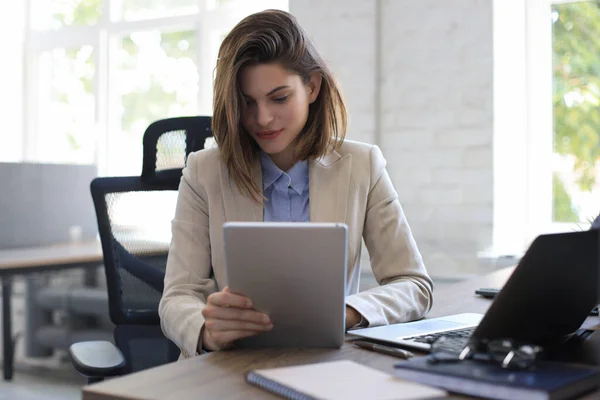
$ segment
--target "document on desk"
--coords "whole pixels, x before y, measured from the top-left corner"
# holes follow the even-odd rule
[[[337,361],[297,366],[257,370],[249,372],[247,376],[247,382],[285,398],[308,400],[316,399],[329,400],[342,400],[363,399],[381,400],[404,399],[435,399],[445,397],[447,392],[435,388],[401,379],[372,368],[347,360]]]

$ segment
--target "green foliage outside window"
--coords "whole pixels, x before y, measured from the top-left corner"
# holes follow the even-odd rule
[[[570,156],[573,160],[577,186],[581,192],[591,191],[598,181],[596,170],[600,155],[600,0],[583,2],[559,4],[553,5],[553,83],[554,139],[554,151],[563,156]],[[585,220],[587,216],[578,216],[570,197],[559,177],[555,174],[553,179],[554,187],[554,220],[562,222]]]

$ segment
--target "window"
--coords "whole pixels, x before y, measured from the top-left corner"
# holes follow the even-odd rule
[[[494,73],[495,77],[494,92],[494,251],[502,253],[521,253],[538,234],[588,229],[589,223],[600,211],[600,68],[597,54],[600,50],[600,1],[526,0],[525,4],[519,0],[496,0],[494,6]]]
[[[532,197],[531,212],[535,217],[535,227],[541,232],[551,232],[587,229],[589,223],[600,211],[600,182],[597,178],[600,165],[600,116],[597,109],[600,104],[600,84],[599,65],[597,55],[600,48],[597,38],[600,33],[600,1],[567,1],[531,0],[528,18],[528,53],[530,62],[528,67],[529,89],[528,95],[530,147],[529,151],[531,168],[530,182]]]
[[[553,183],[553,221],[559,223],[585,223],[593,220],[600,211],[600,61],[600,1],[581,1],[567,3],[551,4],[552,30],[552,60],[553,82],[552,102],[553,116],[553,156],[552,161]]]
[[[188,115],[210,115],[212,111],[212,79],[219,45],[226,34],[245,15],[268,8],[288,9],[287,1],[279,0],[246,1],[242,0],[29,0],[26,46],[26,90],[24,128],[24,159],[31,161],[97,164],[102,175],[137,175],[141,172],[142,135],[146,127],[157,119]]]

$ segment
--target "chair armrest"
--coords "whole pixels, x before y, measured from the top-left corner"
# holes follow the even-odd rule
[[[125,367],[125,360],[120,350],[113,344],[107,341],[87,341],[75,343],[70,346],[68,351],[75,369],[84,376],[89,377],[107,377],[120,375]]]

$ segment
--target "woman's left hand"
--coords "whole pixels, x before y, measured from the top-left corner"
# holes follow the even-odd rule
[[[346,330],[347,330],[352,327],[359,323],[361,320],[361,314],[359,313],[353,308],[349,306],[346,306]]]

